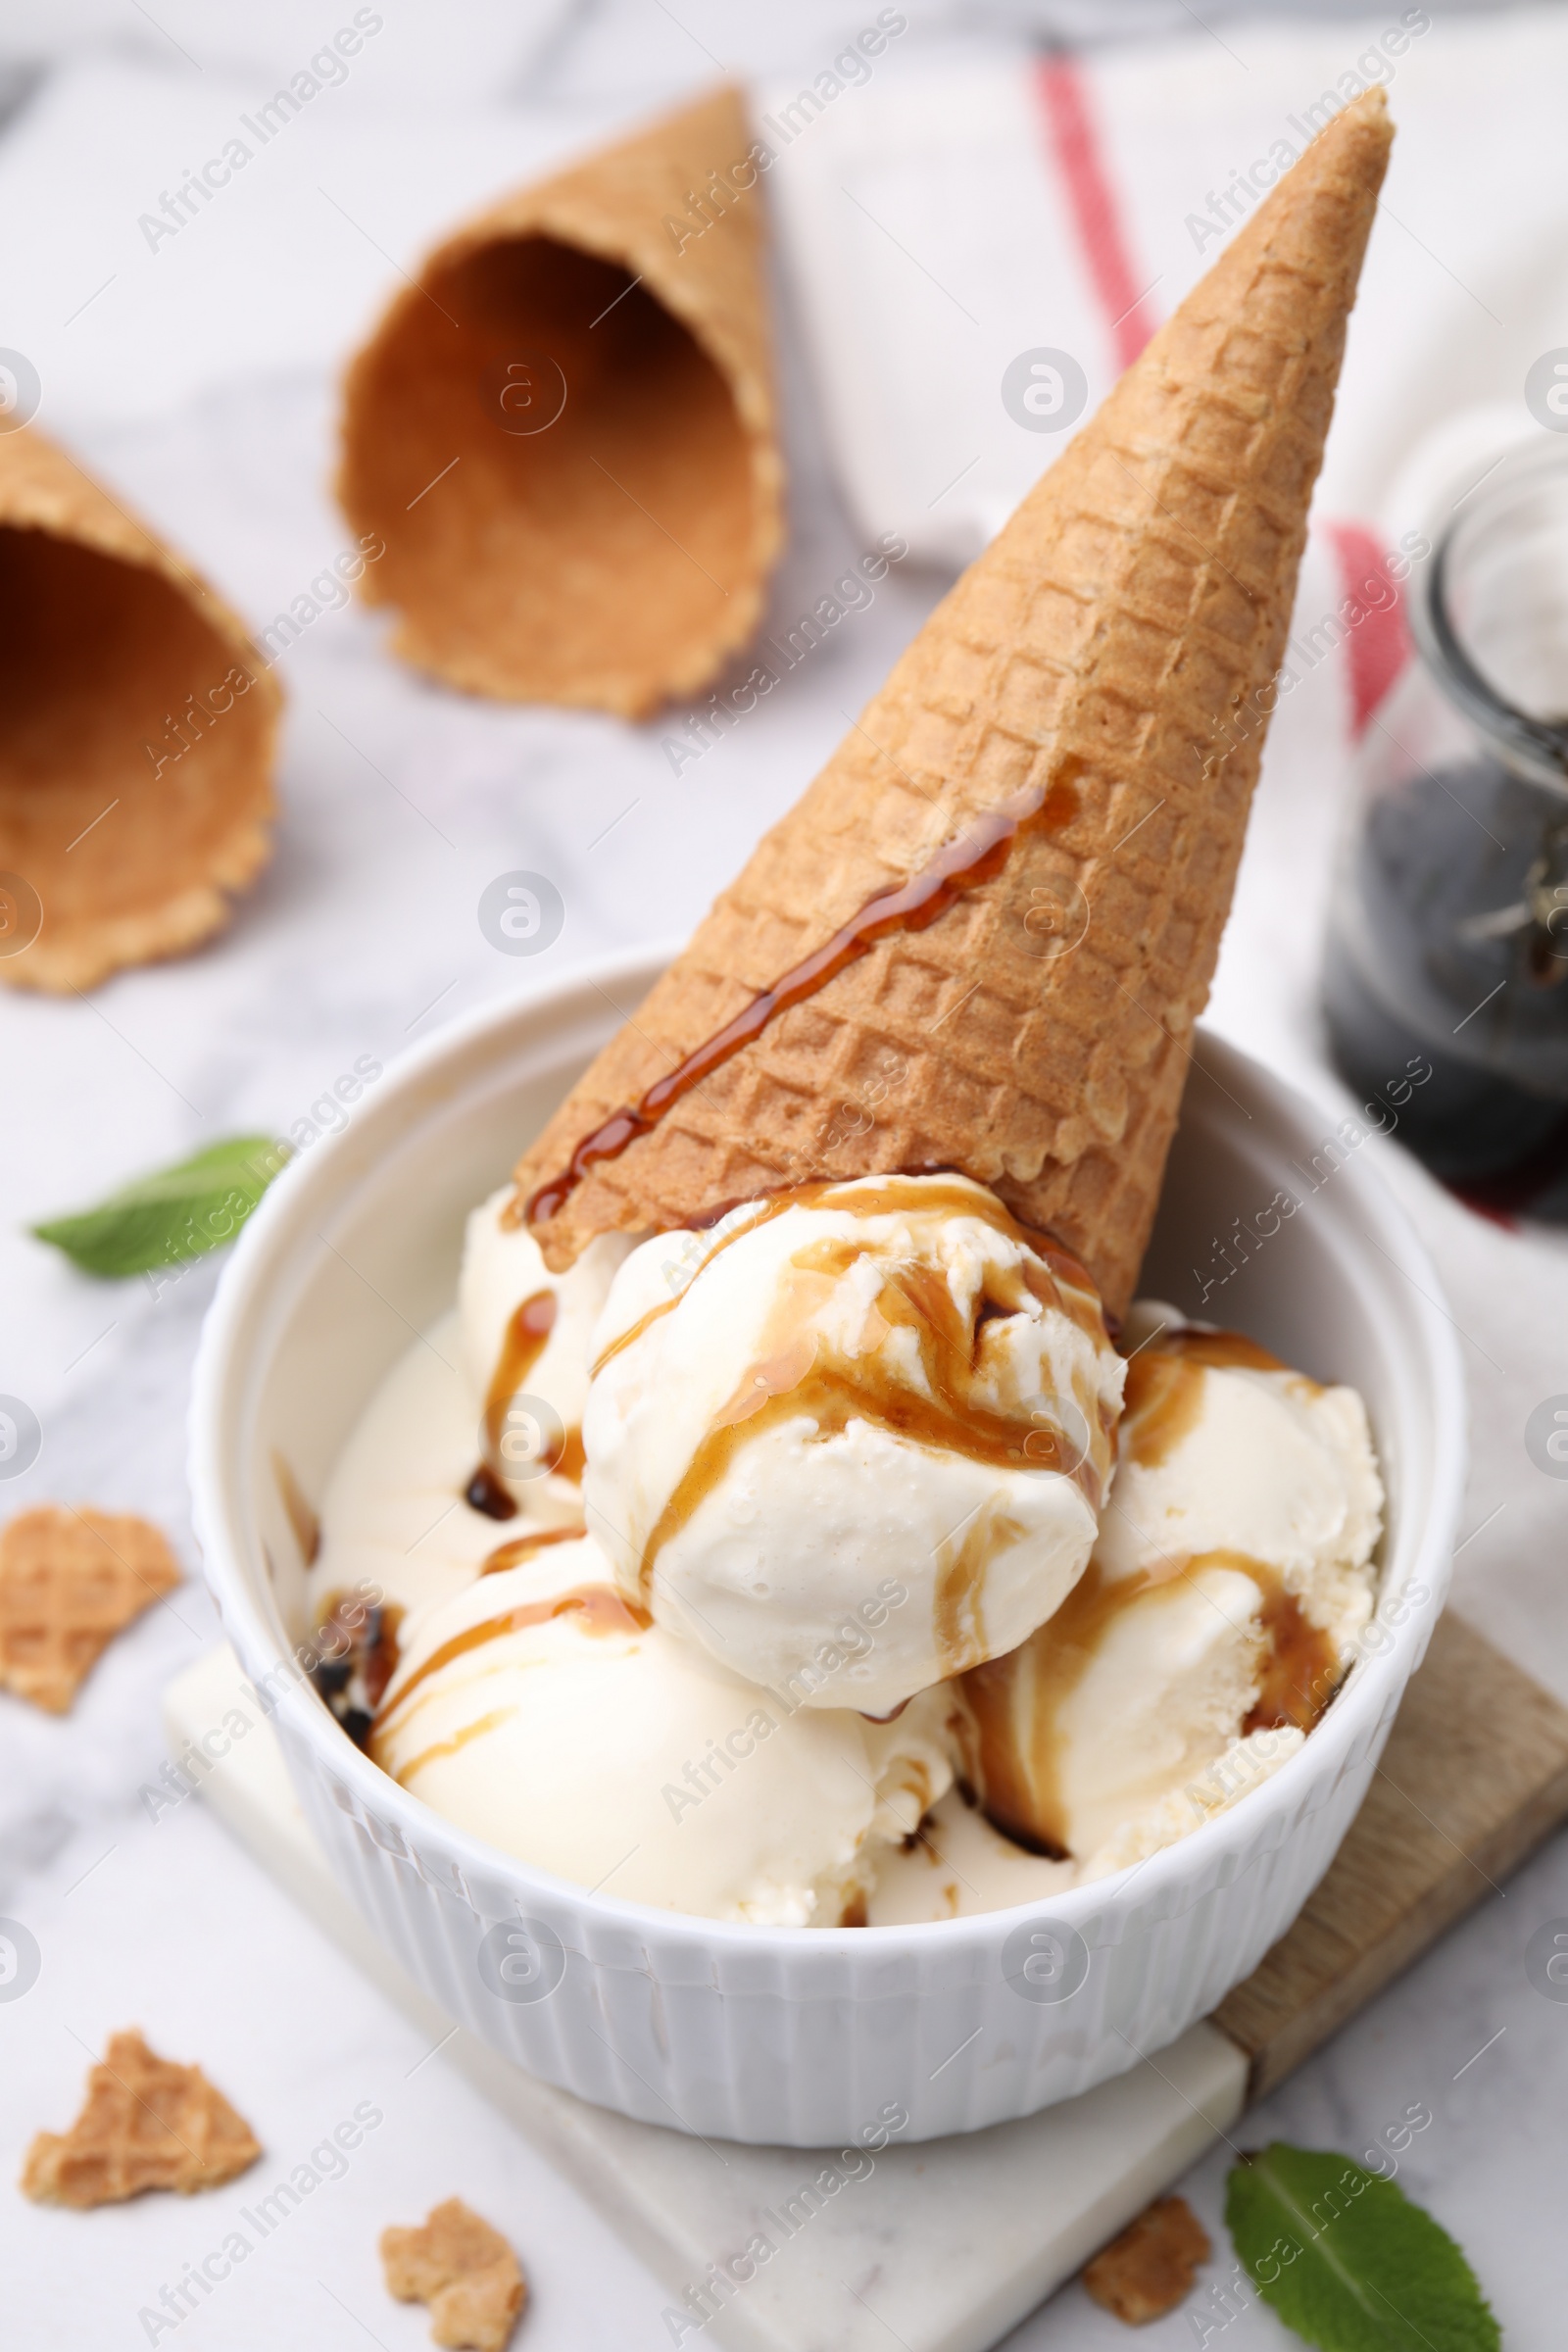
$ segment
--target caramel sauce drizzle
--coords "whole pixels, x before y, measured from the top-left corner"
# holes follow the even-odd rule
[[[1195,1429],[1200,1417],[1207,1367],[1177,1355],[1149,1351],[1129,1361],[1124,1396],[1121,1445],[1126,1460],[1152,1469],[1162,1463]]]
[[[1109,1584],[1093,1560],[1055,1613],[1018,1649],[974,1667],[964,1678],[963,1690],[973,1731],[969,1775],[985,1813],[994,1825],[1026,1850],[1059,1861],[1068,1858],[1058,1769],[1057,1711],[1080,1678],[1110,1620],[1157,1580],[1145,1572]]]
[[[480,1564],[480,1576],[502,1573],[522,1564],[543,1548],[564,1542],[581,1541],[587,1534],[586,1525],[569,1524],[564,1526],[537,1530],[501,1545],[486,1554]]]
[[[577,1145],[564,1170],[533,1194],[522,1215],[529,1225],[551,1219],[594,1166],[613,1158],[654,1128],[673,1104],[760,1036],[777,1015],[809,998],[888,936],[930,927],[964,894],[1001,873],[1014,839],[1023,827],[1043,817],[1050,831],[1059,831],[1078,812],[1077,777],[1084,763],[1069,754],[1044,785],[973,819],[906,883],[877,892],[818,949],[798,962],[643,1094],[636,1103],[616,1111]]]
[[[486,1395],[483,1421],[483,1454],[464,1493],[469,1507],[502,1522],[515,1515],[517,1506],[507,1485],[499,1457],[500,1440],[509,1409],[542,1351],[556,1324],[560,1305],[556,1292],[546,1289],[525,1298],[511,1316]],[[584,1462],[580,1429],[567,1430],[560,1458],[548,1467],[580,1483]]]
[[[470,1626],[439,1645],[412,1674],[389,1704],[385,1720],[378,1719],[371,1736],[370,1752],[380,1761],[376,1750],[416,1690],[431,1676],[449,1664],[499,1638],[568,1614],[580,1617],[582,1631],[596,1636],[641,1634],[652,1623],[647,1613],[608,1585],[594,1584],[519,1606]]]
[[[416,1755],[395,1777],[401,1785],[408,1786],[429,1764],[456,1754],[502,1724],[514,1710],[499,1708],[460,1728],[450,1739],[435,1742]]]
[[[1275,1372],[1291,1371],[1291,1366],[1246,1335],[1228,1330],[1209,1331],[1182,1325],[1163,1332],[1148,1352],[1169,1353],[1215,1368],[1228,1369],[1240,1368]]]
[[[949,1558],[941,1564],[934,1599],[934,1630],[937,1647],[951,1675],[984,1658],[988,1652],[983,1604],[986,1570],[993,1555],[1003,1543],[1016,1541],[1021,1532],[1012,1521],[987,1507],[967,1523]]]
[[[522,1300],[510,1319],[486,1395],[484,1411],[485,1458],[500,1475],[499,1442],[508,1409],[544,1348],[558,1319],[558,1299],[554,1290],[543,1290]]]
[[[302,1563],[307,1569],[314,1564],[319,1552],[321,1534],[318,1515],[306,1497],[286,1458],[274,1447],[271,1462],[279,1495],[296,1541]]]
[[[1264,1589],[1261,1614],[1265,1637],[1264,1673],[1257,1699],[1244,1722],[1243,1733],[1293,1726],[1306,1734],[1316,1725],[1345,1676],[1331,1638],[1306,1618],[1298,1598],[1277,1578]]]
[[[1060,1608],[1019,1649],[970,1670],[962,1686],[968,1712],[969,1775],[987,1817],[1014,1842],[1056,1860],[1069,1858],[1060,1772],[1060,1708],[1084,1673],[1113,1619],[1151,1590],[1211,1567],[1231,1568],[1250,1577],[1258,1589],[1263,1641],[1260,1690],[1242,1726],[1242,1734],[1293,1725],[1305,1733],[1315,1727],[1344,1676],[1332,1637],[1309,1621],[1278,1571],[1248,1555],[1219,1549],[1186,1558],[1175,1571],[1148,1570],[1108,1581],[1093,1561]]]

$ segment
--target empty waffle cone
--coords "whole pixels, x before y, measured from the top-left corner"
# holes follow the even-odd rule
[[[597,1059],[516,1170],[520,1196],[551,1264],[568,1262],[595,1232],[675,1227],[791,1180],[953,1165],[991,1185],[1027,1223],[1053,1231],[1085,1260],[1112,1313],[1125,1309],[1146,1245],[1241,851],[1264,726],[1242,715],[1278,670],[1351,305],[1392,133],[1376,91],[1328,125],[933,615],[804,799],[766,837],[635,1016]]]
[[[24,427],[0,434],[0,584],[8,618],[0,643],[0,981],[53,992],[89,988],[116,969],[187,950],[227,921],[231,901],[269,858],[274,742],[280,696],[238,616],[160,540],[40,434]]]
[[[398,609],[397,651],[452,686],[505,699],[594,707],[633,718],[699,687],[754,633],[781,533],[782,466],[776,436],[758,173],[742,99],[728,87],[489,211],[434,251],[352,364],[346,384],[339,498],[356,530],[379,532],[387,549],[362,593]]]

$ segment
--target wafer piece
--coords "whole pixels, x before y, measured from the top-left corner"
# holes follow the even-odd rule
[[[51,1713],[68,1712],[80,1685],[109,1642],[146,1608],[182,1581],[167,1540],[154,1526],[134,1516],[42,1506],[15,1517],[0,1533],[0,1684]]]
[[[396,2300],[424,2302],[431,2312],[431,2338],[437,2345],[474,2352],[504,2352],[524,2305],[527,2290],[519,2264],[509,2242],[460,2200],[453,2197],[432,2210],[421,2228],[389,2227],[382,2234],[380,2248],[387,2288]]]
[[[105,2058],[89,2072],[86,2104],[67,2134],[38,2133],[27,2152],[21,2186],[31,2199],[84,2209],[132,2197],[147,2189],[171,2189],[186,2194],[220,2185],[245,2172],[263,2151],[249,2127],[196,2066],[181,2066],[156,2057],[137,2029],[113,2034]]]
[[[278,690],[238,616],[167,546],[41,434],[24,427],[0,433],[0,593],[8,617],[0,642],[0,981],[52,992],[90,988],[116,969],[188,950],[228,921],[232,894],[248,886],[269,856]]]
[[[754,631],[782,532],[782,463],[777,442],[757,165],[741,96],[727,87],[547,181],[513,195],[442,244],[394,302],[346,377],[339,498],[356,530],[382,534],[387,554],[363,580],[364,596],[398,608],[397,651],[451,685],[498,698],[594,707],[632,717],[700,687]]]
[[[1129,2326],[1144,2325],[1169,2313],[1185,2300],[1193,2285],[1198,2267],[1210,2258],[1211,2242],[1185,2199],[1175,2195],[1157,2199],[1088,2264],[1081,2277],[1090,2298]]]
[[[1338,115],[1250,221],[932,617],[802,801],[766,837],[641,1007],[588,1070],[515,1172],[548,1263],[562,1267],[599,1231],[672,1228],[792,1180],[954,1166],[992,1186],[1026,1223],[1053,1231],[1087,1263],[1111,1312],[1124,1309],[1143,1254],[1230,900],[1359,269],[1392,133],[1376,90]],[[781,1007],[758,999],[813,956],[832,975]],[[750,1042],[702,1053],[733,1021]]]

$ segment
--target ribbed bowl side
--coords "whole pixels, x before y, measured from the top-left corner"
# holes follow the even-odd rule
[[[445,2011],[527,2071],[594,2102],[705,2136],[813,2147],[852,2140],[892,2107],[907,2114],[906,2138],[940,2136],[1020,2117],[1115,2076],[1175,2039],[1257,1964],[1324,1872],[1365,1794],[1392,1715],[1354,1742],[1330,1787],[1303,1781],[1301,1798],[1250,1846],[1215,1855],[1202,1883],[1140,1903],[1138,1875],[1106,1886],[1099,1907],[1076,1921],[1090,1953],[1087,1978],[1071,1999],[1053,2006],[1022,1998],[1002,1968],[1000,1935],[946,1944],[934,1936],[903,1956],[825,1948],[808,1933],[712,1951],[678,1918],[639,1936],[604,1918],[582,1895],[536,1899],[524,1917],[560,1946],[560,1981],[514,1998],[486,1981],[479,1954],[485,1937],[522,1916],[503,1875],[480,1888],[438,1834],[413,1841],[397,1822],[323,1769],[316,1745],[285,1729],[285,1751],[309,1817],[343,1885],[377,1936]]]

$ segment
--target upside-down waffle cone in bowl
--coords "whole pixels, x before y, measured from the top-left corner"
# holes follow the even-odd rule
[[[991,1185],[1026,1223],[1053,1231],[1085,1260],[1113,1315],[1125,1310],[1144,1251],[1241,853],[1263,727],[1226,751],[1224,725],[1278,670],[1354,290],[1392,135],[1379,91],[1337,116],[1246,226],[928,622],[798,806],[766,837],[641,1007],[588,1070],[517,1168],[518,1197],[552,1264],[567,1263],[596,1232],[679,1227],[730,1201],[800,1179],[953,1165]]]
[[[362,592],[398,610],[397,651],[453,686],[499,698],[596,707],[632,718],[701,686],[754,631],[781,535],[782,465],[777,442],[757,165],[741,97],[727,87],[488,211],[434,251],[353,362],[346,381],[339,497],[357,531],[378,530],[388,550]]]
[[[0,585],[9,617],[0,644],[0,982],[51,991],[90,988],[116,969],[185,951],[227,922],[232,901],[269,858],[278,691],[239,617],[166,545],[41,434],[23,426],[0,435]]]

